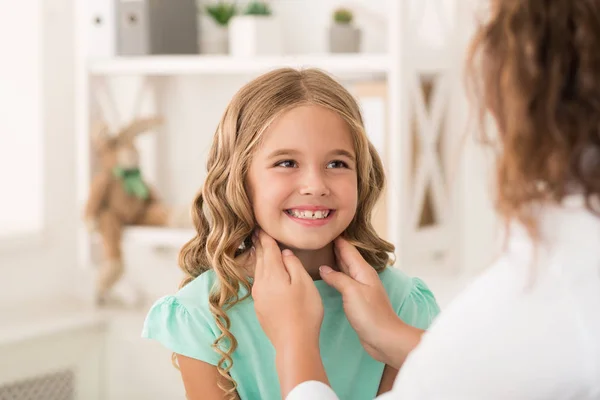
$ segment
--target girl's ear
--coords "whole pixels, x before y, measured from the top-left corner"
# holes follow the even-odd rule
[[[147,118],[136,119],[120,131],[118,135],[118,140],[121,142],[133,142],[134,138],[138,135],[162,124],[164,120],[160,117],[151,117]]]

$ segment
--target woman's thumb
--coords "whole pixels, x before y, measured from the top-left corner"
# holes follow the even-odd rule
[[[334,288],[343,294],[347,290],[353,285],[359,284],[350,277],[342,272],[334,271],[331,267],[327,266],[321,266],[319,269],[321,277],[326,283]]]

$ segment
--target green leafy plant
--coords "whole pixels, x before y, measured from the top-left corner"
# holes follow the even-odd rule
[[[335,22],[341,24],[349,24],[352,22],[353,18],[353,14],[351,10],[344,8],[339,8],[334,11],[333,17]]]
[[[208,15],[212,17],[216,23],[222,26],[227,26],[230,20],[236,13],[236,8],[235,4],[223,1],[219,1],[218,3],[210,4],[206,5],[205,9]]]
[[[244,15],[250,15],[269,16],[273,13],[268,3],[264,1],[259,1],[255,0],[250,2],[244,12]]]

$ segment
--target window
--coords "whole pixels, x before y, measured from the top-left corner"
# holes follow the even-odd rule
[[[0,2],[0,50],[2,54],[0,67],[0,239],[40,232],[43,226],[43,125],[42,34],[41,6],[39,1]]]

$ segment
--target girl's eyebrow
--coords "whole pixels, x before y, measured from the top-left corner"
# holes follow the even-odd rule
[[[270,159],[285,155],[298,155],[301,153],[297,150],[293,149],[279,149],[274,151],[268,155],[268,159]],[[351,161],[355,162],[355,156],[350,152],[346,150],[342,149],[336,149],[329,152],[328,154],[332,156],[344,156],[351,160]]]
[[[277,157],[284,155],[296,155],[300,154],[300,152],[296,150],[292,149],[278,149],[269,154],[267,158],[269,159]]]
[[[346,150],[342,149],[338,149],[331,151],[329,154],[333,155],[344,156],[348,158],[352,161],[354,162],[355,160],[355,156],[350,152]]]

